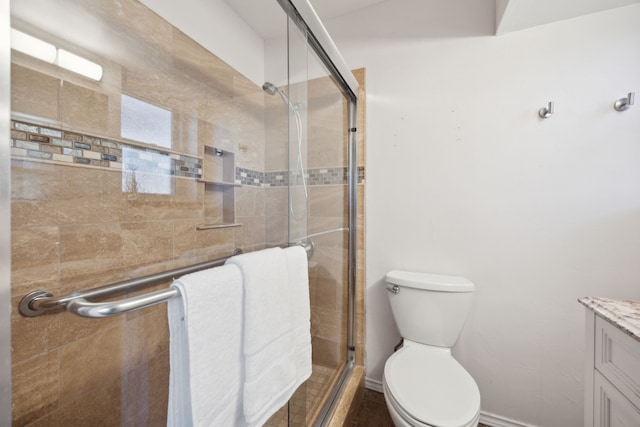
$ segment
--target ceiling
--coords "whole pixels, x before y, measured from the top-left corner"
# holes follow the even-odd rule
[[[284,13],[281,8],[275,0],[268,1],[264,0],[258,1],[254,0],[223,0],[240,16],[264,39],[268,39],[276,36],[283,35],[286,31],[286,26],[282,23],[286,18]],[[310,0],[316,12],[323,22],[382,2],[387,0]]]
[[[497,35],[611,9],[636,3],[640,3],[640,0],[495,0],[496,8],[496,31]],[[285,15],[276,1],[236,0],[223,0],[265,40],[285,33],[287,27],[283,23]],[[416,8],[415,14],[428,13],[428,8],[433,7],[433,1],[427,2],[408,2],[404,6],[402,0],[310,0],[314,8],[322,21],[326,22],[334,18],[344,15],[387,1],[395,1],[399,7],[411,5]],[[439,0],[445,2],[449,0]]]
[[[496,31],[497,35],[545,24],[603,11],[636,3],[640,3],[640,0],[496,0],[497,16]]]

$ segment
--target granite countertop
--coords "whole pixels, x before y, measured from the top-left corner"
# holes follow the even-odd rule
[[[622,300],[594,297],[585,297],[578,300],[580,303],[593,310],[599,315],[609,322],[640,342],[640,302],[634,301]]]

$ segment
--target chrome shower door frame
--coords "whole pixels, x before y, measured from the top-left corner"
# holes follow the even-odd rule
[[[12,421],[11,405],[11,293],[10,268],[11,264],[10,249],[10,227],[11,223],[10,212],[10,99],[10,13],[9,0],[0,0],[0,426],[10,426]]]
[[[347,296],[347,363],[338,381],[314,425],[319,426],[325,425],[345,383],[354,367],[356,358],[355,313],[357,258],[357,216],[358,196],[357,192],[358,176],[357,126],[358,96],[359,85],[315,11],[308,0],[277,0],[285,12],[300,28],[303,33],[307,34],[308,43],[335,80],[337,85],[344,95],[348,102],[348,137],[347,144],[348,160],[347,187],[348,225]]]

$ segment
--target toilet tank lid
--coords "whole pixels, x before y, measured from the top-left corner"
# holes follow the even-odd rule
[[[386,274],[386,282],[392,284],[414,288],[427,290],[449,292],[473,292],[475,288],[474,284],[466,278],[459,276],[444,275],[427,273],[412,272],[393,270]]]

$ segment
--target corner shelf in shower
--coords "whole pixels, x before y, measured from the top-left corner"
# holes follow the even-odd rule
[[[204,145],[203,174],[204,178],[198,179],[197,182],[204,184],[205,209],[205,223],[200,225],[196,226],[196,230],[207,230],[228,228],[242,226],[235,221],[235,188],[243,185],[234,182],[235,174],[235,154],[229,151],[220,149],[216,147]]]

